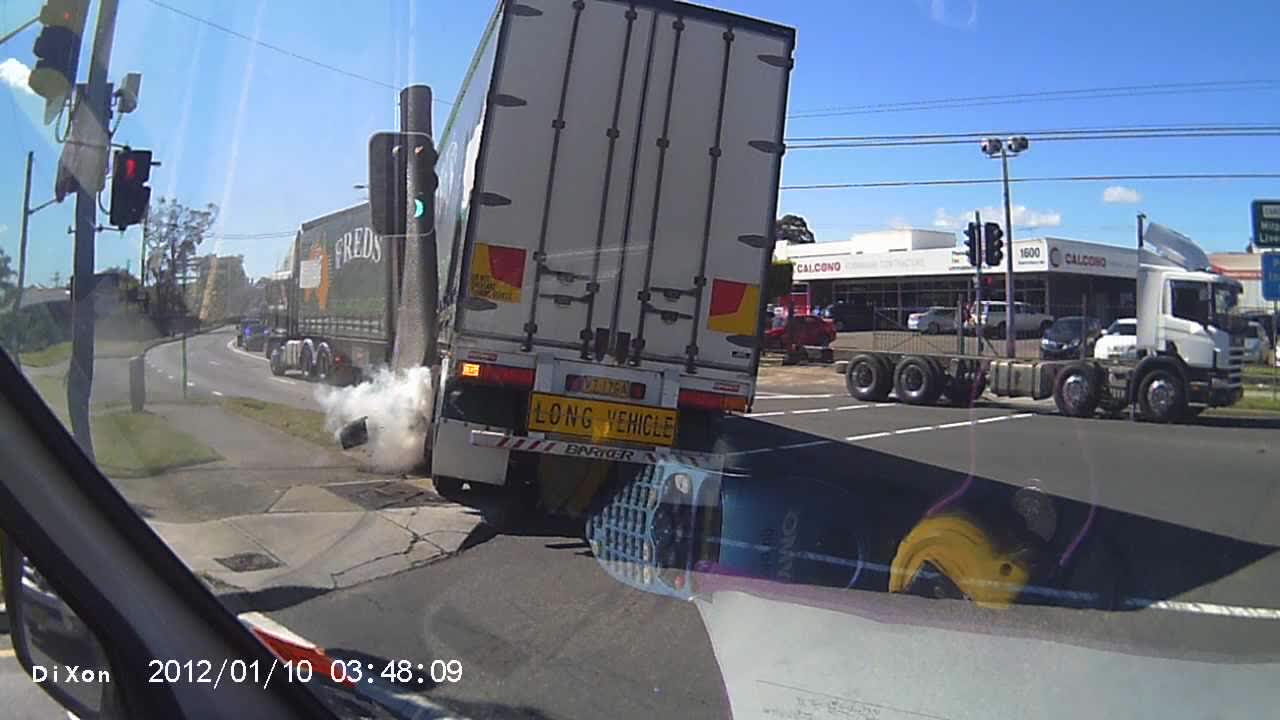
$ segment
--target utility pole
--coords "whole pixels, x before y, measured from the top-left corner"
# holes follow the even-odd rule
[[[1006,267],[1005,288],[1007,317],[1006,334],[1006,356],[1011,359],[1016,356],[1016,330],[1014,292],[1014,240],[1011,216],[1011,206],[1009,181],[1007,143],[1001,146],[1001,156],[1003,180],[1003,192],[1006,238]]]
[[[76,193],[74,254],[72,296],[72,349],[67,391],[68,407],[73,434],[84,452],[92,459],[94,455],[89,419],[89,405],[93,379],[95,315],[95,252],[97,200],[94,192],[80,184]],[[107,135],[109,103],[107,78],[119,0],[101,0],[94,37],[86,96],[80,101],[87,103],[86,112],[81,116],[97,126],[88,132],[77,133],[78,138],[91,137],[109,143]],[[107,148],[103,147],[100,153],[105,162]]]
[[[16,295],[14,309],[15,319],[14,328],[16,337],[12,340],[13,344],[13,351],[12,356],[20,367],[23,336],[20,314],[25,278],[25,271],[30,211],[30,193],[34,152],[28,151],[26,160],[22,215],[20,223],[20,241]]]
[[[977,256],[977,262],[975,267],[976,275],[975,298],[974,310],[975,314],[975,340],[979,356],[981,353],[985,338],[985,327],[982,302],[983,294],[982,268],[984,255],[982,225],[980,212],[975,209],[974,218],[974,226],[977,230],[975,239]]]
[[[403,369],[424,365],[435,367],[438,363],[436,340],[438,301],[438,275],[433,203],[430,196],[435,193],[428,177],[420,177],[420,171],[428,170],[414,159],[419,149],[434,156],[434,149],[424,146],[432,144],[431,89],[423,84],[403,88],[400,95],[401,130],[406,141],[403,150],[406,154],[405,203],[406,218],[403,256],[392,363],[393,368]]]

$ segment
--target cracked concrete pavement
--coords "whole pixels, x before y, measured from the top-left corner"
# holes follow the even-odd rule
[[[440,560],[456,554],[481,521],[478,511],[441,500],[436,504],[368,510],[359,507],[319,486],[292,488],[269,511],[193,523],[150,521],[151,526],[195,573],[220,588],[253,592],[281,586],[327,590],[345,588]]]

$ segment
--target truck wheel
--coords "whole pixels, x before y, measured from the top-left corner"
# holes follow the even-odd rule
[[[276,347],[270,356],[270,368],[273,375],[282,377],[285,373],[285,369],[283,357],[282,348]]]
[[[1183,418],[1186,407],[1186,394],[1181,381],[1175,373],[1165,369],[1155,369],[1148,373],[1139,384],[1139,407],[1142,417],[1149,421],[1167,423]]]
[[[942,376],[937,367],[927,359],[916,356],[910,356],[903,359],[897,366],[894,376],[894,387],[899,400],[914,405],[929,405],[936,402],[942,391]]]
[[[1099,404],[1101,390],[1095,370],[1087,364],[1072,364],[1060,372],[1055,383],[1054,396],[1055,403],[1060,413],[1070,417],[1091,417]]]
[[[434,476],[432,482],[436,491],[441,497],[448,499],[454,499],[462,495],[463,480],[457,478],[444,476]]]
[[[891,385],[891,378],[887,365],[876,356],[868,354],[860,354],[851,359],[846,372],[846,385],[850,396],[863,401],[883,401],[888,395]]]
[[[322,346],[317,353],[313,370],[315,379],[322,383],[328,383],[330,380],[332,367],[331,354],[328,346]]]
[[[952,378],[946,389],[945,395],[948,402],[951,406],[968,408],[972,407],[985,390],[985,378],[963,380]]]

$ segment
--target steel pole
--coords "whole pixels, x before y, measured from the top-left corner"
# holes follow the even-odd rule
[[[93,379],[95,316],[95,252],[97,209],[96,193],[80,186],[76,193],[72,304],[72,349],[67,391],[68,409],[73,435],[85,453],[92,459],[94,455],[89,419],[89,406]],[[94,37],[85,101],[88,112],[83,115],[98,125],[100,131],[79,133],[81,137],[106,137],[109,105],[107,78],[119,0],[101,0]],[[101,148],[103,159],[108,148]]]
[[[25,282],[25,271],[27,250],[29,218],[32,213],[30,209],[30,193],[34,152],[28,151],[26,160],[22,214],[20,224],[20,243],[18,265],[18,273],[14,307],[14,337],[12,341],[12,356],[16,364],[21,365],[21,357],[22,343],[24,339],[23,324],[20,314]]]
[[[1014,240],[1011,216],[1011,205],[1009,184],[1008,155],[1002,144],[1001,151],[1004,203],[1006,246],[1006,277],[1005,281],[1006,301],[1006,356],[1013,359],[1016,355],[1016,319],[1014,299]]]

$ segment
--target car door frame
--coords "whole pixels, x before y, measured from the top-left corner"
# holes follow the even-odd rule
[[[0,524],[49,584],[95,635],[111,661],[112,687],[130,716],[181,718],[227,717],[237,715],[290,718],[334,717],[322,702],[301,684],[285,682],[254,684],[148,683],[148,664],[154,660],[231,661],[258,662],[262,668],[275,667],[276,658],[211,592],[144,521],[82,450],[21,373],[6,352],[0,350],[0,457],[7,469],[0,481]]]

